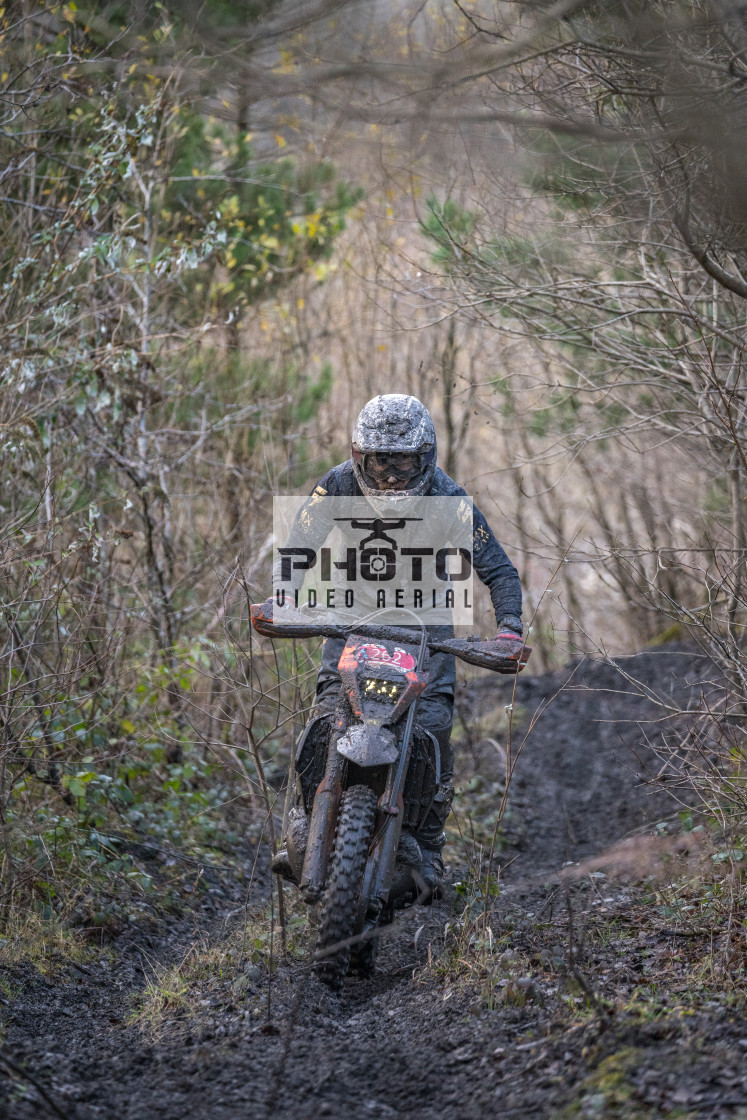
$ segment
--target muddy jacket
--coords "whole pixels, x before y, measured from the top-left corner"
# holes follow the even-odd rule
[[[482,513],[473,505],[473,563],[474,571],[489,590],[499,629],[503,626],[521,632],[522,591],[518,573],[494,535]],[[348,460],[327,472],[314,489],[313,495],[337,497],[363,496],[352,467],[352,460]],[[437,467],[428,496],[466,496],[466,491]]]
[[[473,570],[489,589],[499,629],[509,629],[521,632],[522,593],[518,574],[480,512],[473,504],[472,511],[473,539]],[[456,677],[454,656],[443,653],[431,654],[429,665],[429,682],[419,706],[419,722],[437,731],[442,724],[451,722],[451,708]],[[315,525],[314,497],[362,497],[352,466],[352,461],[348,460],[327,472],[314,489],[296,522],[296,529],[307,542],[319,535],[319,526]],[[344,643],[342,639],[327,638],[324,644],[322,662],[317,684],[317,700],[333,704],[341,682],[337,667]],[[428,496],[464,497],[467,493],[437,467]],[[434,637],[448,637],[454,635],[452,627],[428,627]],[[323,536],[329,527],[322,525]]]

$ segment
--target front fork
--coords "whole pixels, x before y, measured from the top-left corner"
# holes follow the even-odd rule
[[[316,791],[309,824],[309,831],[300,885],[301,890],[308,905],[317,902],[325,886],[328,865],[334,844],[336,826],[342,794],[342,777],[345,759],[337,750],[337,742],[341,733],[336,727],[330,735],[325,774]]]
[[[369,928],[375,925],[382,910],[387,902],[394,874],[396,856],[404,820],[404,806],[403,793],[412,747],[414,718],[417,705],[417,698],[408,712],[400,754],[396,762],[391,765],[385,790],[379,801],[379,814],[373,847],[366,865],[360,897],[359,925],[369,924]]]

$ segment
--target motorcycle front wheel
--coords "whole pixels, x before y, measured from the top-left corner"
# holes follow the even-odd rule
[[[334,989],[340,987],[350,965],[351,951],[349,940],[359,931],[355,929],[359,908],[359,896],[373,831],[377,802],[375,792],[364,786],[354,786],[344,792],[340,805],[334,848],[330,861],[327,886],[322,898],[317,949],[316,971],[320,978]],[[356,946],[356,957],[367,956],[364,948]]]

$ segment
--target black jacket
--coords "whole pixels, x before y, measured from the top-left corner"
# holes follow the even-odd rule
[[[473,504],[473,567],[479,578],[489,589],[499,628],[505,623],[513,629],[520,630],[520,619],[522,608],[522,592],[518,573],[494,535],[482,513]],[[311,496],[361,496],[362,492],[359,486],[353,469],[352,460],[348,460],[327,472],[314,489]],[[436,469],[429,496],[466,496],[466,491],[440,469]]]

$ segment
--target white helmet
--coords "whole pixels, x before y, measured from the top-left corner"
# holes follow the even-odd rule
[[[433,480],[436,464],[436,434],[431,416],[423,404],[413,396],[401,394],[386,394],[375,397],[364,406],[355,423],[352,438],[352,459],[355,475],[362,492],[369,496],[381,494],[384,489],[389,497],[422,495],[428,493]],[[393,489],[379,484],[385,478],[403,483],[402,488]]]

